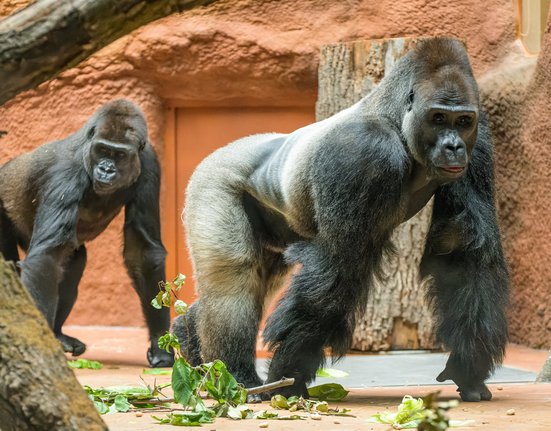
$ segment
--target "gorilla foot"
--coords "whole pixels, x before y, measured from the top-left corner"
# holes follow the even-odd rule
[[[65,352],[72,353],[73,356],[78,356],[84,353],[86,349],[86,345],[76,338],[68,336],[64,334],[60,333],[61,334],[56,334],[56,338],[60,341]]]
[[[457,373],[451,373],[448,365],[445,370],[436,378],[437,381],[442,382],[446,380],[453,380],[458,387],[457,392],[459,392],[462,401],[469,402],[490,401],[492,398],[492,394],[484,382],[479,382],[469,381],[468,379],[457,377]]]
[[[174,363],[174,357],[173,353],[166,352],[165,350],[161,350],[158,346],[152,346],[147,350],[147,358],[151,368],[171,367]]]
[[[484,383],[468,388],[458,387],[457,391],[458,391],[463,401],[468,402],[490,401],[492,398],[492,394],[485,384]]]

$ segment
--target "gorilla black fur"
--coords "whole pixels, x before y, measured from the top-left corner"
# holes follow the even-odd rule
[[[480,109],[478,90],[463,44],[450,38],[425,39],[398,61],[378,87],[358,103],[328,119],[290,133],[257,135],[238,140],[207,157],[195,171],[188,187],[184,218],[200,298],[188,316],[176,319],[173,328],[191,361],[222,359],[241,382],[250,387],[261,383],[254,366],[256,332],[268,297],[279,287],[292,264],[301,265],[283,299],[269,319],[263,335],[274,353],[268,372],[268,381],[294,376],[296,384],[278,391],[286,395],[307,395],[306,386],[324,360],[323,347],[330,347],[335,358],[345,354],[350,345],[357,314],[363,311],[373,278],[378,275],[383,257],[392,250],[391,234],[397,226],[417,213],[434,196],[432,221],[421,266],[422,277],[432,277],[428,295],[435,311],[437,338],[452,352],[445,369],[437,380],[453,379],[464,401],[490,400],[491,394],[483,382],[502,359],[507,338],[505,311],[508,298],[508,275],[495,213],[492,147],[487,119]]]
[[[158,291],[158,282],[165,279],[165,251],[160,236],[159,197],[160,168],[152,147],[147,140],[147,127],[142,111],[129,101],[119,100],[105,105],[95,113],[81,129],[67,138],[45,144],[8,162],[0,168],[0,250],[8,260],[19,261],[18,245],[26,251],[26,257],[20,264],[23,283],[28,289],[66,351],[79,355],[85,351],[85,345],[79,340],[62,333],[62,326],[76,301],[78,285],[86,263],[85,243],[97,237],[120,211],[125,206],[124,243],[124,258],[135,289],[138,293],[149,329],[151,341],[148,358],[152,366],[166,366],[172,364],[173,356],[159,349],[156,339],[168,330],[170,323],[168,310],[155,310],[149,303]]]

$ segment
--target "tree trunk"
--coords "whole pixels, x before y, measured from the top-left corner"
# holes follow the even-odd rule
[[[536,380],[536,382],[551,382],[551,350],[545,363]]]
[[[33,88],[64,70],[74,66],[108,44],[147,23],[176,12],[182,12],[198,6],[211,4],[214,0],[73,0],[39,0],[0,21],[0,105],[24,90]]]
[[[35,306],[30,296],[21,283],[12,266],[6,263],[0,254],[0,334],[0,427],[1,431],[50,430],[84,430],[88,431],[107,430],[106,426],[69,367],[61,346],[54,336],[45,319]]]
[[[358,319],[354,335],[352,348],[364,351],[373,351],[395,349],[431,349],[437,347],[432,336],[432,314],[424,299],[425,290],[419,281],[418,269],[430,220],[432,200],[420,213],[397,228],[392,239],[398,251],[398,255],[385,261],[384,266],[386,280],[376,280],[371,289],[365,314]],[[408,51],[415,39],[384,39],[327,45],[322,48],[319,72],[319,94],[316,110],[317,120],[324,119],[353,104],[372,90],[380,81],[397,60]]]

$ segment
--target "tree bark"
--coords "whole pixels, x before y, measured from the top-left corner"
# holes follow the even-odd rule
[[[430,220],[432,200],[420,213],[397,228],[392,239],[398,251],[397,256],[385,260],[384,269],[386,276],[385,280],[376,280],[371,289],[365,315],[359,317],[354,335],[352,348],[364,351],[373,351],[395,349],[431,349],[437,347],[432,336],[432,314],[424,299],[425,288],[420,283],[418,269]],[[322,47],[319,75],[319,94],[316,109],[317,120],[324,119],[353,104],[372,90],[380,81],[397,60],[406,53],[416,39],[387,39],[333,44]]]
[[[39,0],[0,21],[0,105],[21,92],[35,87],[58,74],[62,71],[74,66],[111,42],[147,23],[176,12],[182,12],[198,6],[210,4],[217,0]]]
[[[551,382],[551,350],[545,363],[536,380],[536,382]]]
[[[1,431],[52,430],[84,430],[91,431],[108,429],[77,380],[72,370],[67,366],[67,361],[60,344],[54,336],[45,319],[35,306],[30,296],[21,283],[12,266],[4,261],[0,254],[0,334],[0,427]]]

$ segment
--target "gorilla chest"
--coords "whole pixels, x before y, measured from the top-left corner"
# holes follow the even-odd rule
[[[109,224],[119,213],[122,207],[122,204],[117,206],[105,208],[93,206],[89,207],[85,206],[79,208],[79,215],[77,225],[77,239],[80,244],[94,239],[106,229]]]
[[[434,181],[426,180],[427,176],[425,171],[415,169],[406,187],[401,199],[402,217],[401,222],[405,222],[417,214],[421,209],[425,207],[436,191],[438,184]]]

